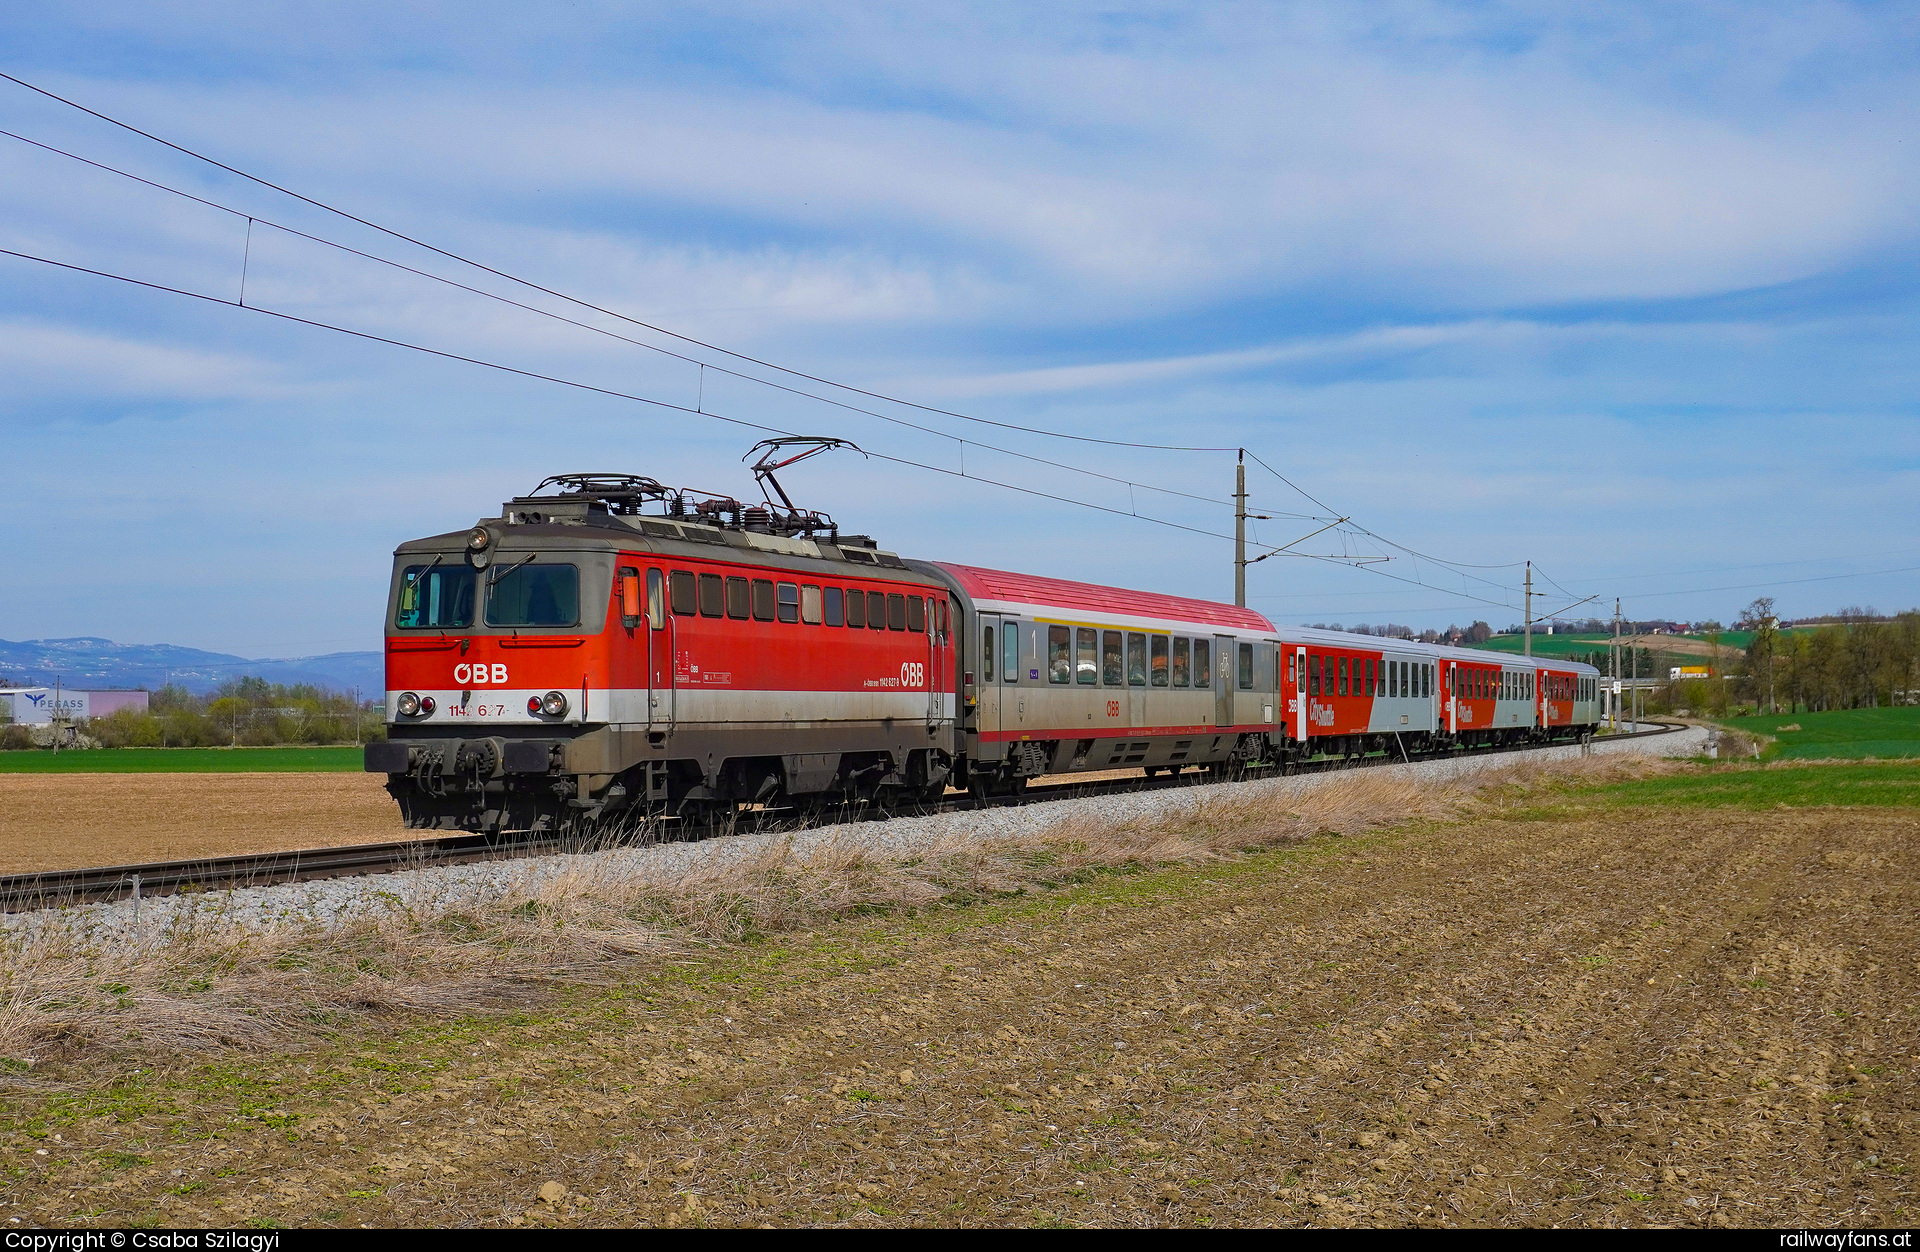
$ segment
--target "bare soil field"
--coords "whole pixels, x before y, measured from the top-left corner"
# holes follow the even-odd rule
[[[0,776],[0,873],[17,873],[389,841],[405,837],[397,806],[383,788],[384,777],[350,773],[116,774],[12,774]]]
[[[577,983],[509,1018],[478,1015],[347,1037],[336,1046],[26,1091],[0,1127],[7,1224],[814,1225],[1871,1225],[1913,1221],[1920,813],[1888,808],[1662,810],[1573,802],[1223,858],[1198,866],[1096,876],[1077,886],[697,950],[620,981]],[[16,1081],[79,1082],[53,1064]]]

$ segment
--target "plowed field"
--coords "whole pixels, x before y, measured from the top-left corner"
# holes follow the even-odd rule
[[[17,873],[389,841],[405,837],[397,806],[384,789],[384,776],[346,773],[110,774],[0,774],[0,873]]]
[[[1070,889],[713,952],[618,988],[577,988],[556,1005],[510,1021],[458,1021],[306,1056],[129,1080],[113,1092],[40,1104],[37,1139],[24,1120],[4,1133],[4,1161],[22,1222],[282,1223],[1368,1225],[1632,1224],[1841,1226],[1909,1223],[1913,1216],[1920,814],[1898,809],[1664,810],[1595,804],[1306,845],[1196,868],[1100,878]]]

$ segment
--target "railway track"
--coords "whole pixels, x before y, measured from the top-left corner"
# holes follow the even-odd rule
[[[103,903],[188,892],[225,890],[552,854],[605,846],[605,836],[521,838],[498,835],[461,834],[372,844],[0,876],[0,912],[23,912],[90,903]],[[1045,802],[1093,795],[1194,786],[1207,775],[1178,774],[1151,778],[1139,776],[1093,781],[1069,781],[1030,786],[1023,795],[982,800],[958,794],[941,804],[914,811],[854,810],[846,820],[853,821]],[[1295,767],[1296,774],[1327,772],[1401,763],[1384,756],[1311,761]],[[1656,723],[1648,730],[1608,737],[1608,741],[1659,736],[1686,729],[1683,723]],[[1437,760],[1539,751],[1541,746],[1474,749]],[[732,828],[736,834],[756,828],[749,813]],[[1242,776],[1271,776],[1268,770]]]

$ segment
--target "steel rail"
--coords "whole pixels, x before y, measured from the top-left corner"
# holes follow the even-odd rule
[[[191,892],[266,886],[603,848],[619,840],[590,833],[527,838],[504,835],[461,834],[369,844],[65,870],[0,875],[0,912],[15,913]],[[843,823],[1041,803],[1099,795],[1194,786],[1212,782],[1286,776],[1280,769],[1259,769],[1221,776],[1209,771],[1029,786],[1022,794],[980,798],[961,794],[936,804],[896,809],[847,805]],[[1335,757],[1296,763],[1286,774],[1322,773],[1404,763],[1400,758],[1385,753],[1360,757]],[[1423,762],[1577,746],[1577,741],[1460,749],[1423,756]],[[1608,736],[1606,742],[1668,734],[1687,728],[1683,723],[1653,723],[1654,729]],[[721,828],[743,834],[762,825],[761,814],[746,812]],[[771,810],[768,825],[791,819],[790,810]],[[714,827],[688,828],[692,836],[715,833]]]

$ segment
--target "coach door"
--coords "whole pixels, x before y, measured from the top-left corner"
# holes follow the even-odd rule
[[[978,701],[977,722],[979,737],[979,756],[983,759],[999,760],[1005,755],[1002,742],[1004,670],[1002,666],[1005,624],[999,614],[977,614],[976,664],[979,682],[976,688]]]
[[[647,723],[650,732],[670,731],[677,715],[675,664],[677,628],[669,609],[664,571],[650,567],[646,573],[646,615]]]
[[[1307,656],[1305,647],[1295,649],[1291,671],[1293,675],[1292,690],[1295,736],[1303,745],[1308,737]]]
[[[1235,675],[1238,662],[1236,642],[1233,637],[1216,635],[1214,639],[1213,682],[1215,697],[1215,728],[1224,728],[1236,725],[1234,702]]]

